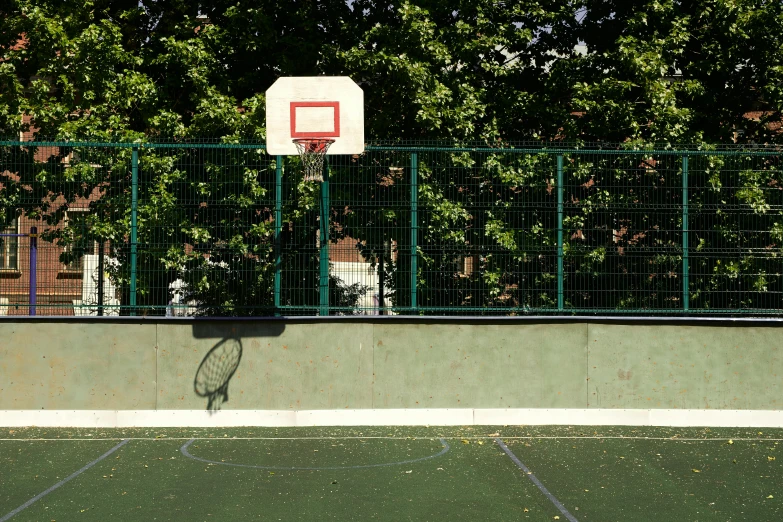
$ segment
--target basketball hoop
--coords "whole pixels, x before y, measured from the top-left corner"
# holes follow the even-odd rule
[[[323,182],[323,169],[324,159],[329,148],[333,144],[335,140],[331,139],[315,138],[292,139],[295,145],[302,162],[304,174],[304,181],[310,181]]]

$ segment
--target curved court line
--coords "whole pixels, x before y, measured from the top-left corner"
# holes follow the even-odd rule
[[[189,446],[198,439],[194,438],[184,444],[180,449],[181,453],[187,457],[199,461],[211,464],[231,466],[236,467],[272,470],[329,470],[352,469],[357,469],[379,467],[386,467],[419,462],[439,457],[450,451],[450,446],[444,438],[439,438],[443,448],[439,453],[420,458],[396,462],[362,465],[344,466],[308,467],[265,466],[214,461],[192,455],[188,450]],[[230,439],[213,439],[216,440],[232,440]]]

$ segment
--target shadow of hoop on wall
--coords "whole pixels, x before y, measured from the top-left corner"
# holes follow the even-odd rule
[[[203,358],[194,378],[194,390],[197,395],[208,399],[207,411],[216,411],[220,409],[221,405],[229,400],[228,387],[231,379],[237,370],[242,359],[243,349],[241,339],[234,337],[227,337],[217,343]]]
[[[193,388],[196,395],[207,399],[206,410],[213,413],[219,411],[222,405],[229,401],[229,384],[239,370],[244,353],[243,339],[250,340],[250,352],[258,352],[262,346],[271,343],[273,339],[280,337],[285,330],[285,321],[235,321],[207,320],[194,323],[192,327],[193,339],[219,339],[203,358],[195,374]],[[253,379],[245,379],[245,387],[253,387]],[[253,356],[257,357],[259,353],[250,353],[250,362],[252,367]],[[240,393],[245,391],[252,395],[252,389],[243,390],[240,385]],[[242,377],[241,370],[237,378]]]

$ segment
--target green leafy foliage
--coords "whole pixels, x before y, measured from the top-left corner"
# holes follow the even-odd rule
[[[264,92],[280,75],[351,75],[365,90],[367,136],[372,140],[437,140],[451,144],[477,142],[494,147],[529,140],[546,143],[619,143],[628,148],[674,144],[780,143],[783,97],[783,4],[761,0],[591,0],[455,1],[313,0],[107,1],[11,0],[4,2],[0,32],[0,135],[119,142],[204,140],[262,142],[265,136]],[[542,154],[510,155],[453,152],[419,158],[421,305],[538,308],[556,303],[555,156]],[[142,151],[139,220],[139,302],[161,307],[170,298],[169,284],[184,276],[192,300],[213,302],[232,314],[269,304],[275,260],[273,159],[251,149],[223,149],[211,156],[186,147],[165,152]],[[680,213],[645,213],[632,210],[652,201],[666,208],[680,208],[681,167],[661,158],[582,157],[565,158],[564,253],[573,292],[565,298],[570,307],[675,307],[681,262]],[[66,245],[78,239],[60,224],[69,205],[90,204],[89,238],[116,244],[114,277],[121,286],[128,280],[130,150],[3,148],[0,226],[8,223],[18,209],[53,226],[45,239]],[[752,289],[776,288],[777,272],[748,258],[730,263],[708,253],[730,246],[780,251],[779,166],[716,156],[704,157],[694,187],[694,244],[705,256],[697,267],[700,274],[715,274],[714,284],[693,291],[694,300],[709,308],[733,279]],[[365,259],[373,263],[386,254],[383,278],[394,306],[405,307],[410,301],[409,155],[393,153],[338,160],[333,166],[332,241],[352,237]],[[317,303],[316,189],[286,177],[283,240],[292,252],[283,266],[305,266],[284,302],[295,307]],[[630,273],[622,296],[599,302],[583,290],[612,284],[608,278]],[[355,303],[362,289],[341,294]],[[623,218],[606,209],[633,209]]]

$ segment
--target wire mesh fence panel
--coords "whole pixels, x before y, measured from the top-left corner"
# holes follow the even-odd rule
[[[4,141],[0,143],[0,315],[312,316],[321,315],[729,314],[763,315],[782,313],[783,177],[778,150],[771,149],[665,150],[452,147],[417,144],[373,144],[361,155],[328,157],[323,183],[305,181],[299,157],[270,157],[259,143],[108,143]]]
[[[330,198],[329,260],[330,264],[330,309],[333,314],[356,314],[385,315],[411,313],[411,261],[413,253],[411,239],[411,153],[395,151],[375,151],[364,155],[331,157],[329,178]]]
[[[781,278],[781,253],[783,245],[783,170],[779,155],[760,155],[749,153],[734,153],[723,155],[703,155],[689,159],[692,169],[689,183],[690,201],[689,207],[690,249],[690,306],[693,311],[701,312],[780,313],[783,306],[783,282]]]
[[[682,308],[682,162],[679,156],[649,154],[607,155],[592,153],[576,153],[564,155],[564,196],[565,306],[569,311],[588,312],[679,312]]]
[[[128,245],[126,218],[130,213],[130,199],[126,189],[130,186],[130,150],[86,145],[73,146],[59,145],[0,146],[0,171],[2,182],[0,218],[2,229],[2,267],[0,271],[0,313],[4,302],[9,302],[8,314],[62,315],[119,315],[129,267],[123,254]],[[35,307],[28,310],[24,303],[35,302]]]
[[[275,163],[261,148],[192,147],[144,148],[139,161],[140,172],[138,214],[138,267],[137,306],[147,314],[177,316],[246,316],[271,315],[274,311],[273,292],[275,261],[274,209],[275,205]]]
[[[321,224],[323,219],[328,219],[328,213],[323,213],[321,207],[321,194],[322,184],[305,181],[301,164],[298,158],[287,158],[283,161],[282,184],[282,220],[279,240],[281,281],[280,290],[282,311],[284,315],[318,315],[320,302],[320,276]],[[328,249],[328,235],[322,245]]]
[[[445,151],[421,154],[419,191],[421,251],[419,290],[421,312],[429,314],[520,314],[541,308],[551,308],[556,301],[557,282],[556,195],[552,185],[555,172],[555,156],[543,154],[522,154],[509,151]]]

